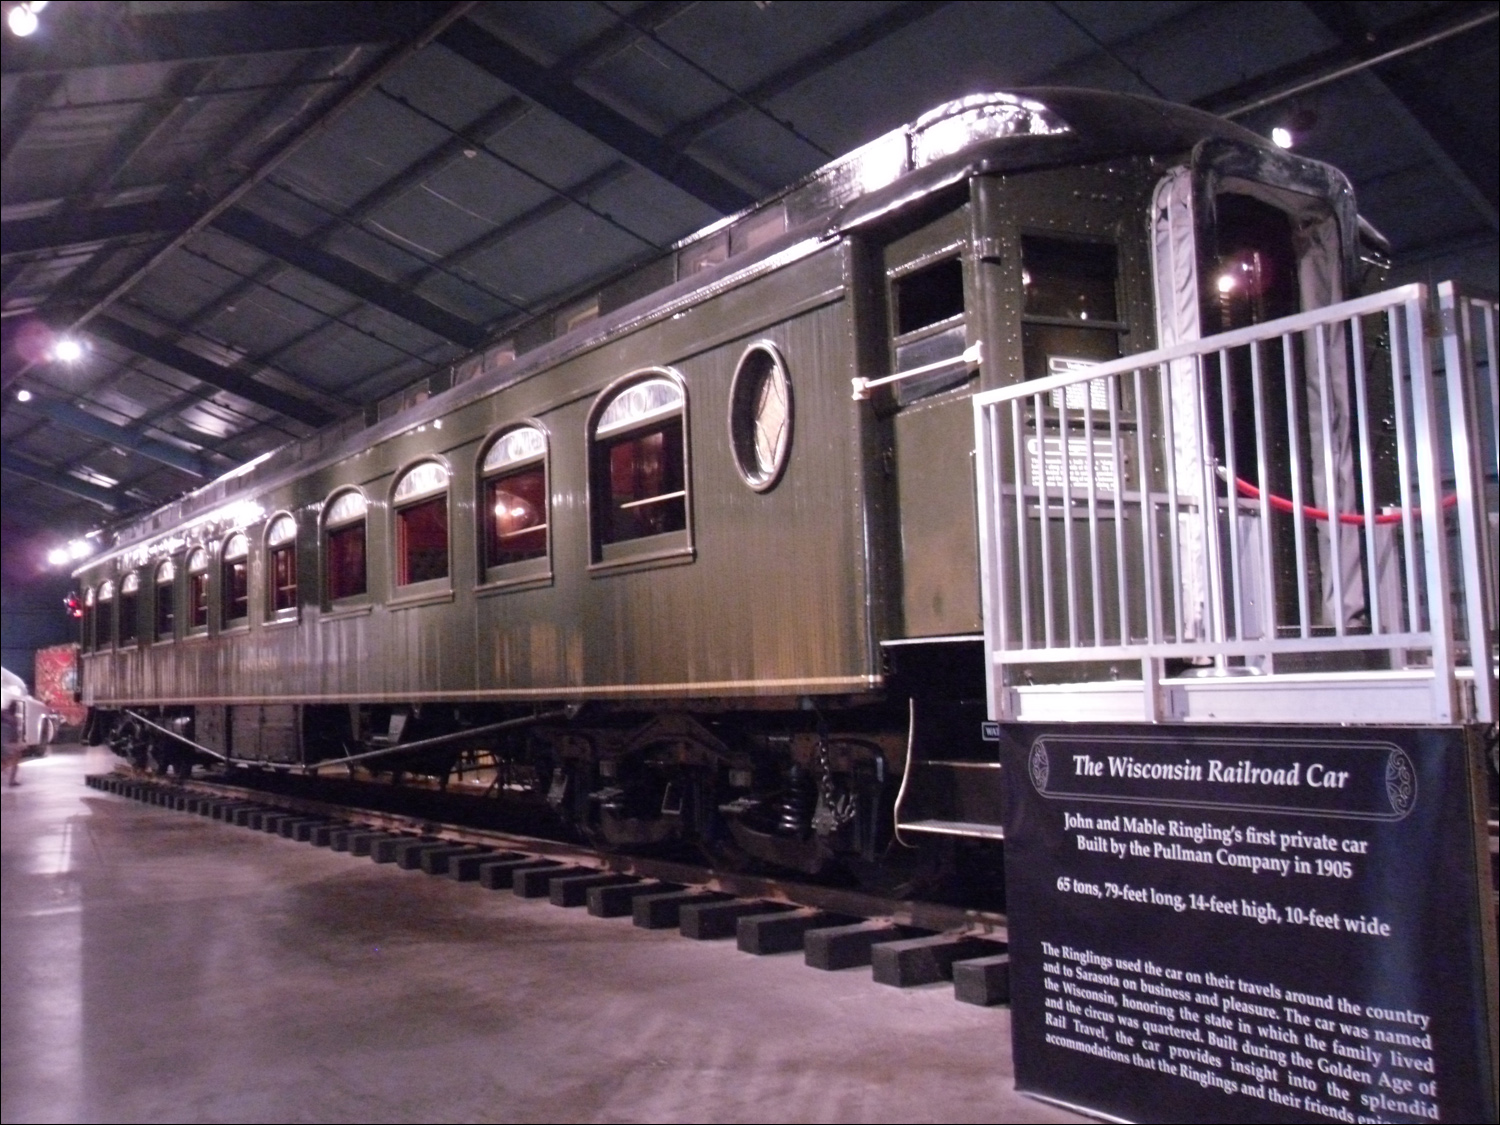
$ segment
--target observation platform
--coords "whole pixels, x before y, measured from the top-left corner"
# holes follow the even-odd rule
[[[982,595],[989,718],[1000,721],[1451,724],[1493,724],[1500,713],[1497,643],[1500,501],[1496,299],[1446,283],[1405,287],[987,392],[974,398]]]
[[[1086,1121],[1015,1093],[1010,1068],[1010,1010],[955,1003],[950,983],[897,990],[873,983],[868,969],[818,973],[798,953],[758,956],[737,952],[733,941],[700,942],[445,879],[434,878],[86,788],[83,777],[114,768],[106,750],[55,746],[48,757],[21,765],[21,787],[0,789],[3,812],[3,1120],[8,1121],[767,1121]]]

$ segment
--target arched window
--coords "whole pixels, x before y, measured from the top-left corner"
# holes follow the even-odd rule
[[[549,547],[549,511],[546,454],[548,438],[537,426],[522,425],[503,432],[487,449],[481,467],[481,505],[483,525],[483,565],[487,578],[493,569],[548,556]]]
[[[95,614],[94,647],[96,651],[105,649],[114,642],[116,634],[116,623],[114,615],[115,605],[115,583],[111,580],[105,580],[99,587]]]
[[[395,583],[398,587],[447,578],[449,574],[448,499],[449,471],[444,465],[435,461],[424,461],[407,470],[398,480],[392,494],[396,552]]]
[[[688,511],[685,390],[679,379],[663,371],[637,379],[603,397],[590,432],[590,501],[592,512],[594,562],[606,562],[640,554],[643,547],[652,553],[687,548]],[[680,543],[658,537],[677,534]],[[633,544],[622,551],[620,544]],[[651,539],[650,544],[636,542]]]
[[[241,533],[235,533],[224,542],[221,558],[221,627],[225,628],[246,623],[248,619],[248,552],[249,544],[248,537]]]
[[[326,597],[330,603],[367,593],[366,542],[367,501],[362,493],[351,490],[339,494],[327,507],[324,522],[324,556]]]
[[[175,601],[176,597],[175,566],[171,560],[163,560],[156,569],[155,580],[155,620],[154,639],[159,640],[169,640],[175,638]]]
[[[188,630],[207,630],[209,614],[209,554],[204,548],[198,548],[191,552],[187,560],[188,582]]]
[[[138,572],[132,571],[124,576],[121,582],[120,590],[118,632],[119,643],[123,645],[137,643],[140,633],[139,610],[139,598],[140,576]]]
[[[283,513],[272,520],[266,532],[269,616],[274,619],[294,614],[298,604],[297,598],[298,578],[296,550],[296,525],[292,515]]]

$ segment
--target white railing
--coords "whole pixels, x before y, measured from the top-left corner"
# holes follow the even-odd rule
[[[1497,478],[1496,303],[1445,283],[1434,291],[1417,284],[1253,327],[975,396],[976,453],[984,619],[992,717],[1298,722],[1385,721],[1445,723],[1495,720]]]

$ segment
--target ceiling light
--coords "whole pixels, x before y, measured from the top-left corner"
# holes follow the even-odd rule
[[[1292,131],[1284,126],[1275,126],[1271,132],[1271,139],[1276,146],[1283,149],[1291,149],[1294,140]]]
[[[37,30],[38,20],[32,5],[21,3],[12,7],[7,16],[7,23],[12,33],[21,38],[30,36]]]
[[[27,389],[23,388],[16,391],[16,400],[23,403],[31,401],[32,397],[32,393]]]
[[[52,349],[52,357],[56,360],[66,363],[76,363],[83,357],[83,346],[74,338],[65,336],[58,339]]]
[[[48,564],[57,567],[62,567],[82,560],[93,554],[96,547],[85,538],[79,538],[71,541],[65,545],[54,548],[47,553]]]

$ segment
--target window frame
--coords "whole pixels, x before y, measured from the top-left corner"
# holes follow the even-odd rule
[[[370,544],[370,523],[369,500],[363,489],[357,486],[343,486],[330,493],[323,506],[319,521],[319,575],[321,603],[325,611],[332,613],[345,609],[367,609],[371,605]],[[336,595],[333,587],[332,554],[333,536],[357,525],[361,528],[361,557],[363,580],[361,589]],[[340,517],[338,523],[333,523],[331,514],[336,505],[346,496],[358,496],[362,509],[358,516]]]
[[[79,649],[81,655],[95,651],[95,633],[97,626],[96,595],[96,586],[89,585],[84,588],[82,599],[83,614],[80,620]]]
[[[475,460],[476,504],[480,517],[476,531],[478,590],[495,591],[547,584],[553,580],[552,495],[552,433],[539,420],[527,418],[510,422],[487,436]],[[545,546],[540,554],[507,562],[491,563],[490,554],[494,516],[487,493],[492,483],[528,473],[537,467],[541,469],[544,516],[541,528],[544,534]],[[527,430],[534,431],[541,439],[540,451],[512,459],[495,468],[487,469],[485,464],[500,444],[510,437]]]
[[[790,462],[795,431],[795,398],[789,370],[782,352],[776,343],[769,339],[758,339],[746,346],[737,361],[731,381],[727,417],[730,450],[737,470],[743,482],[755,492],[764,493],[771,491],[783,477]],[[768,468],[761,465],[756,444],[756,420],[750,394],[755,389],[747,383],[755,375],[750,362],[756,353],[766,354],[772,366],[768,377],[781,387],[785,404],[784,433],[774,464]]]
[[[95,606],[95,624],[93,652],[101,652],[115,647],[117,640],[117,584],[114,579],[105,579],[98,585]],[[101,617],[107,617],[105,629],[101,635],[99,623]],[[103,607],[108,604],[107,616]]]
[[[251,583],[251,540],[248,533],[242,530],[231,532],[222,539],[218,552],[218,576],[219,595],[217,599],[220,631],[227,632],[248,629],[251,615],[250,587]],[[232,590],[230,573],[231,565],[242,560],[244,568],[244,613],[240,616],[230,616]],[[244,540],[244,554],[231,557],[228,552],[236,539]]]
[[[186,586],[186,606],[184,636],[207,635],[212,613],[212,576],[213,564],[212,553],[205,547],[201,546],[191,549],[185,560],[184,567],[188,580]],[[201,621],[196,619],[201,608]]]
[[[265,592],[264,619],[267,624],[299,620],[301,611],[301,588],[299,539],[301,527],[294,513],[284,510],[273,513],[267,521],[263,535],[263,546],[265,562]],[[278,596],[283,589],[278,582],[278,556],[289,552],[291,577],[291,604],[286,606],[279,605]],[[291,525],[291,537],[272,543],[272,537],[285,522]]]
[[[666,367],[650,367],[634,371],[611,382],[595,398],[586,420],[587,502],[591,575],[601,575],[648,566],[692,563],[695,557],[691,447],[690,404],[687,381],[679,371]],[[599,495],[608,488],[609,470],[606,451],[620,445],[620,439],[633,435],[642,436],[667,427],[675,419],[681,426],[681,500],[683,508],[682,528],[605,542],[602,533],[603,518],[613,497]],[[600,421],[611,406],[633,387],[662,379],[674,385],[681,401],[674,412],[657,411],[634,423],[623,424],[602,439],[598,432]]]
[[[885,298],[888,329],[887,362],[893,375],[935,363],[952,364],[931,374],[896,382],[889,389],[885,409],[899,411],[961,388],[978,375],[978,367],[961,365],[958,361],[974,339],[972,262],[966,236],[953,237],[945,232],[940,242],[902,262],[890,264],[885,271]],[[933,276],[952,265],[958,270],[960,304],[957,309],[903,330],[904,292],[923,275]],[[940,354],[922,355],[923,348]],[[903,358],[903,352],[911,353],[911,359]],[[956,335],[958,347],[952,346]]]
[[[115,634],[116,649],[121,649],[139,645],[141,636],[140,623],[141,612],[140,605],[140,574],[138,569],[132,569],[120,578],[116,615],[117,624]],[[127,634],[126,626],[126,600],[128,596],[129,602],[129,630]]]
[[[177,639],[178,612],[177,601],[177,567],[171,557],[159,561],[152,569],[152,643],[170,643]],[[167,620],[163,622],[163,610],[165,606]]]
[[[453,537],[454,522],[453,511],[454,474],[447,458],[429,452],[404,464],[393,474],[388,500],[390,605],[404,605],[452,594],[454,568]],[[403,521],[403,514],[434,504],[440,500],[444,523],[445,571],[443,575],[402,582],[410,561],[404,554],[407,533]],[[426,465],[435,465],[444,473],[446,480],[442,490],[429,489],[409,498],[398,500],[397,495],[403,484]]]

